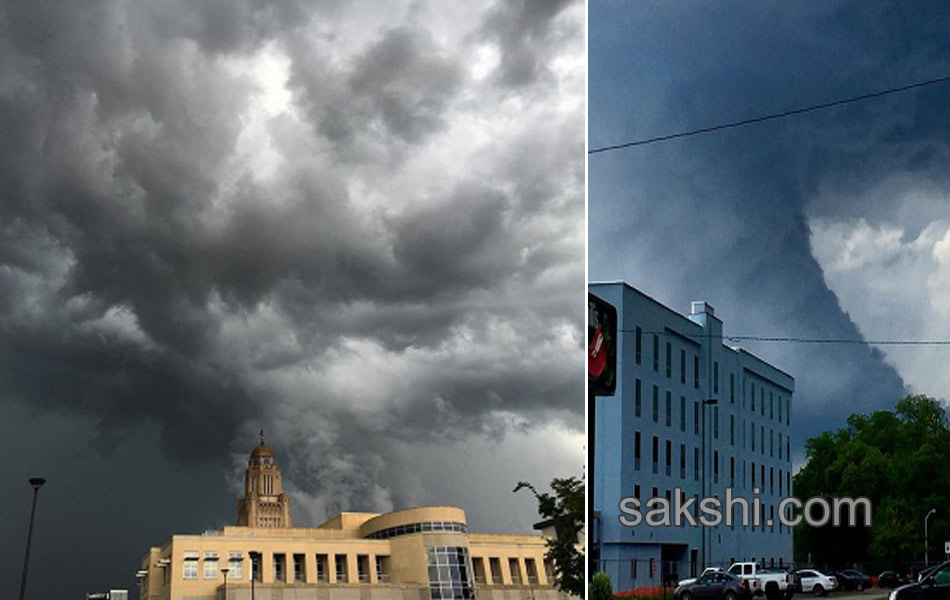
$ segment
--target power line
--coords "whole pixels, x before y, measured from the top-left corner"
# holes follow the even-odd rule
[[[788,343],[821,344],[883,345],[900,346],[950,346],[950,340],[871,340],[840,338],[812,338],[788,336],[731,335],[722,334],[722,339],[732,341],[750,341]],[[641,330],[640,334],[657,335],[667,335],[692,339],[713,338],[713,334],[691,334],[669,331],[645,331]],[[637,330],[621,329],[620,333],[633,333]]]
[[[601,147],[588,150],[588,155],[644,145],[737,127],[806,113],[911,90],[950,81],[950,76],[938,78],[914,83],[902,86],[810,106],[745,119],[737,121],[670,134]]]

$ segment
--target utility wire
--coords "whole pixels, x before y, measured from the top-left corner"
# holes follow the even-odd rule
[[[644,145],[747,125],[806,113],[893,94],[950,81],[950,75],[939,78],[923,81],[848,98],[840,99],[829,102],[741,120],[682,132],[632,141],[618,144],[600,147],[588,150],[589,155]]]
[[[839,338],[810,338],[786,336],[729,335],[722,334],[722,339],[733,341],[750,341],[792,343],[825,344],[879,345],[906,346],[950,346],[950,340],[870,340]],[[713,334],[691,334],[669,331],[645,331],[641,330],[641,334],[656,335],[667,335],[694,339],[711,338]],[[635,333],[636,330],[628,329],[620,329],[620,333]]]

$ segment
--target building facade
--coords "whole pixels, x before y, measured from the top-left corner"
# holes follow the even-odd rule
[[[658,586],[664,581],[696,575],[705,566],[726,566],[739,560],[781,566],[792,563],[792,530],[778,520],[780,500],[791,495],[791,418],[794,378],[743,349],[723,344],[722,323],[707,302],[693,302],[688,316],[679,313],[623,282],[589,284],[589,291],[617,308],[617,394],[596,399],[593,495],[595,512],[593,559],[611,576],[615,591]],[[728,487],[732,497],[743,497],[750,503],[748,523],[743,525],[740,505],[721,509],[733,522],[706,527],[683,523],[625,525],[620,518],[632,521],[629,511],[620,509],[623,498],[638,498],[644,507],[650,498],[665,498],[672,506],[691,497],[696,499],[689,512],[699,520],[698,499],[714,497],[725,505]]]
[[[315,528],[276,527],[270,520],[256,526],[229,526],[199,535],[174,535],[164,546],[150,548],[137,574],[141,600],[395,600],[562,600],[567,598],[553,587],[553,567],[545,561],[546,543],[544,536],[531,534],[484,534],[468,532],[464,510],[449,506],[425,506],[381,514],[344,512]],[[260,450],[263,443],[251,453],[247,481],[274,471],[260,469],[259,457],[273,458],[273,452]]]

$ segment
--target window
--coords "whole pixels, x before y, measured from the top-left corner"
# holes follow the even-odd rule
[[[680,356],[680,383],[684,385],[686,384],[686,361],[687,361],[685,349],[681,349]]]
[[[781,431],[778,435],[778,456],[781,460],[782,457],[783,447],[783,437]]]
[[[500,563],[500,559],[496,557],[492,557],[489,559],[489,563],[492,581],[497,584],[502,584],[503,581]]]
[[[659,365],[660,361],[659,359],[660,355],[659,348],[659,339],[657,334],[653,334],[653,369],[655,372],[659,372]]]
[[[700,431],[699,416],[700,412],[699,405],[699,400],[695,401],[694,402],[693,419],[693,423],[694,435],[699,435]]]
[[[694,480],[699,481],[700,466],[699,449],[698,447],[694,447],[694,457],[693,461],[694,467]]]
[[[293,554],[293,582],[301,582],[305,580],[305,560],[303,554]]]
[[[760,413],[763,417],[765,414],[765,405],[764,401],[765,397],[764,395],[765,389],[763,386],[761,389],[760,387]]]
[[[751,461],[750,465],[751,477],[751,485],[754,487],[756,484],[756,472],[755,463]]]
[[[730,456],[730,486],[735,486],[735,458]]]
[[[769,399],[770,399],[769,406],[769,417],[770,419],[774,419],[774,401],[773,394],[774,393],[770,392]]]
[[[778,412],[778,421],[781,423],[783,419],[782,414],[782,408],[783,402],[781,397],[779,397],[778,400],[777,404]]]
[[[786,424],[790,426],[790,399],[786,399]]]
[[[383,583],[387,583],[389,580],[390,567],[389,566],[390,557],[383,555],[377,555],[375,568],[376,568],[377,581]],[[483,559],[478,559],[483,568]],[[484,571],[483,576],[484,578]]]
[[[693,370],[694,374],[693,383],[695,389],[699,389],[699,382],[700,378],[699,367],[699,355],[694,355],[693,360]]]
[[[686,430],[686,417],[687,413],[686,398],[685,396],[681,396],[680,409],[680,430],[684,433]]]
[[[669,378],[672,376],[672,346],[670,342],[666,342],[666,377]]]
[[[286,558],[285,554],[274,553],[273,556],[273,566],[275,582],[286,582]]]
[[[719,479],[719,454],[718,450],[714,450],[713,459],[714,483],[718,483]]]
[[[750,409],[753,413],[756,409],[755,408],[755,391],[754,384],[750,382],[750,392],[751,390],[750,399]]]
[[[672,444],[670,440],[665,440],[665,457],[666,475],[671,476],[672,450]]]
[[[475,592],[469,567],[470,563],[467,548],[463,547],[440,546],[426,548],[429,585],[431,600],[467,600],[475,598]],[[497,559],[491,557],[490,563],[494,580]],[[512,572],[512,583],[515,583],[515,575],[518,575],[518,583],[520,583],[520,573],[517,569]],[[499,567],[496,581],[501,581]],[[518,559],[509,559],[509,567],[512,560],[517,564]]]
[[[635,381],[635,416],[640,418],[641,414],[641,405],[642,401],[641,390],[641,381],[638,377]]]
[[[535,559],[531,558],[525,558],[525,569],[528,583],[530,584],[537,585],[539,582]]]
[[[657,423],[659,422],[659,391],[658,386],[654,385],[652,389],[653,411],[653,421]]]
[[[640,470],[641,448],[641,435],[640,431],[636,431],[634,438],[634,470]]]
[[[666,391],[666,406],[665,404],[666,412],[666,426],[671,428],[672,418],[672,395],[670,391]]]
[[[756,447],[755,440],[756,439],[755,432],[755,424],[751,422],[751,432],[750,430],[751,436],[751,451],[755,451]]]
[[[642,332],[641,327],[637,326],[635,329],[635,361],[637,365],[641,364],[642,356]]]
[[[783,476],[782,471],[783,470],[779,469],[778,474],[778,479],[779,495],[781,496],[783,493]]]
[[[735,403],[735,377],[734,373],[730,373],[730,403],[733,404]]]
[[[218,552],[205,552],[204,557],[204,568],[203,577],[206,579],[218,579]]]
[[[359,583],[370,583],[369,560],[369,555],[357,555],[356,559],[357,561],[357,571]]]
[[[638,499],[639,501],[641,498],[641,488],[639,484],[635,484],[634,487],[634,497]]]
[[[336,581],[339,583],[347,583],[348,576],[347,561],[347,555],[335,555],[335,571]]]
[[[323,582],[328,582],[328,554],[317,554],[316,558],[317,580]]]
[[[658,437],[653,435],[652,442],[652,463],[653,467],[652,471],[654,474],[658,473],[658,453],[659,455]]]
[[[484,564],[484,559],[481,557],[472,557],[472,563],[474,580],[476,584],[486,584],[490,583],[486,579]],[[379,573],[377,573],[377,578],[380,582]],[[381,564],[377,559],[377,565]]]
[[[243,554],[239,551],[231,551],[229,554],[228,566],[229,570],[227,577],[232,580],[238,580],[243,578]]]
[[[713,382],[714,394],[718,394],[719,390],[719,363],[716,361],[714,361],[714,380]]]
[[[680,448],[680,478],[685,480],[686,476],[686,445],[681,443]]]
[[[770,429],[770,442],[769,453],[770,457],[774,457],[774,431]]]
[[[520,565],[517,558],[509,558],[509,570],[512,584],[516,585],[520,585],[522,581]]]
[[[198,552],[194,552],[186,551],[184,554],[183,568],[182,575],[184,579],[198,579],[198,561],[199,557]]]
[[[760,449],[762,454],[765,455],[766,451],[764,444],[764,426],[760,426]]]
[[[717,404],[713,409],[713,414],[714,418],[713,423],[713,427],[714,439],[719,439],[719,408]]]
[[[730,445],[735,446],[735,420],[734,415],[730,415]]]
[[[770,494],[774,494],[774,467],[770,467],[769,472],[769,492]]]

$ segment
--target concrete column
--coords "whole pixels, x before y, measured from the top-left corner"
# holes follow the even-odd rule
[[[359,583],[358,569],[357,564],[357,554],[347,554],[347,565],[348,583]]]
[[[273,558],[273,552],[260,552],[261,570],[261,583],[275,583],[274,579]]]
[[[305,582],[309,584],[317,583],[317,573],[316,556],[313,552],[304,554]]]
[[[327,557],[327,563],[326,565],[328,582],[332,584],[332,583],[336,583],[336,555],[333,553],[329,553],[325,556]]]
[[[502,580],[503,585],[512,585],[512,576],[509,566],[509,557],[505,556],[499,558],[499,563],[501,568]]]
[[[376,564],[377,558],[376,554],[369,554],[368,556],[369,580],[371,584],[377,584],[378,582],[377,574],[376,569]]]

